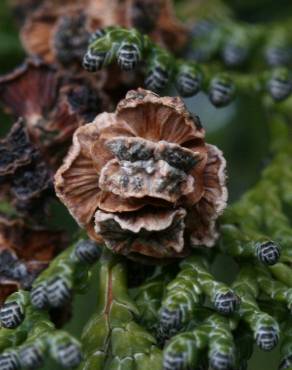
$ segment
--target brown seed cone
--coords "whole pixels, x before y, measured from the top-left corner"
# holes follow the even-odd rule
[[[16,19],[17,23],[17,24],[21,26],[29,16],[46,2],[52,5],[53,6],[68,5],[76,3],[76,4],[81,2],[83,0],[9,0],[9,4],[13,12],[14,18]]]
[[[55,175],[55,186],[56,192],[80,226],[86,228],[90,237],[99,241],[103,239],[108,248],[115,252],[134,257],[140,255],[161,259],[185,256],[191,247],[198,245],[213,246],[217,237],[215,226],[215,220],[225,207],[227,199],[227,192],[225,184],[225,161],[220,150],[204,142],[205,132],[198,120],[189,114],[180,98],[161,97],[149,91],[140,89],[128,92],[126,98],[119,103],[115,113],[105,113],[98,115],[93,122],[80,128],[75,132],[72,146],[63,164]]]
[[[14,205],[18,212],[32,219],[37,218],[45,211],[48,198],[52,193],[52,172],[45,162],[40,153],[32,143],[30,139],[23,119],[19,119],[12,127],[10,131],[4,139],[0,140],[0,171],[1,199],[8,199]]]
[[[89,26],[89,19],[86,13],[86,7],[82,4],[56,5],[47,0],[43,5],[36,10],[26,21],[20,33],[22,44],[29,55],[41,57],[45,62],[50,63],[60,62],[65,65],[72,65],[76,64],[80,66],[88,44],[89,33],[93,31]],[[65,52],[64,61],[62,58]]]
[[[9,0],[9,4],[12,10],[14,18],[19,26],[24,25],[22,24],[26,21],[25,20],[32,12],[36,10],[36,8],[42,4],[42,0]]]
[[[0,214],[0,304],[2,304],[8,295],[19,289],[29,289],[34,279],[41,271],[47,267],[49,263],[65,246],[67,239],[64,233],[59,231],[52,231],[43,227],[30,226],[21,219],[12,219]]]
[[[15,118],[23,117],[30,137],[48,161],[54,168],[71,142],[72,135],[76,128],[92,120],[95,116],[106,108],[110,108],[110,103],[108,98],[100,90],[92,80],[80,74],[76,77],[57,72],[54,68],[34,58],[35,59],[28,59],[23,65],[7,75],[0,77],[0,100],[8,112],[12,114]]]

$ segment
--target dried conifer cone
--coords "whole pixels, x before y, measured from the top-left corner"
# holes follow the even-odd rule
[[[30,289],[33,281],[39,273],[47,267],[50,262],[57,254],[63,250],[67,242],[67,237],[62,231],[53,231],[44,227],[27,225],[21,218],[10,218],[0,213],[0,306],[10,294],[20,289]]]
[[[204,142],[205,132],[197,119],[190,114],[179,97],[161,97],[147,90],[139,89],[135,91],[130,91],[118,105],[115,113],[105,113],[98,115],[93,122],[77,129],[74,135],[73,144],[63,164],[57,172],[55,178],[55,186],[57,194],[67,207],[80,226],[86,228],[90,237],[98,241],[103,240],[108,248],[115,252],[134,257],[142,255],[154,258],[169,258],[186,256],[192,246],[203,245],[212,247],[217,237],[215,221],[225,207],[227,199],[227,192],[225,184],[225,161],[220,150]]]
[[[110,101],[106,96],[97,86],[96,82],[84,75],[78,74],[73,77],[69,74],[61,73],[50,65],[46,64],[37,58],[28,58],[24,64],[13,71],[0,77],[0,102],[8,112],[17,118],[22,117],[30,139],[38,148],[48,163],[53,167],[60,164],[60,159],[63,155],[65,149],[69,147],[75,129],[83,124],[91,121],[98,113],[102,112],[105,108],[110,106]],[[32,157],[28,154],[28,158]]]

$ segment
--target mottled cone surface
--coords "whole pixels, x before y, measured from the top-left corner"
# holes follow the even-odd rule
[[[55,4],[45,0],[43,5],[37,8],[26,21],[21,31],[21,40],[24,47],[28,54],[32,55],[36,55],[42,58],[46,63],[52,63],[57,61],[65,65],[71,64],[80,63],[87,47],[89,36],[90,29],[88,25],[88,18],[85,13],[86,8],[82,2],[76,2],[61,4]]]
[[[108,102],[104,95],[92,86],[91,81],[85,79],[81,76],[73,78],[59,73],[52,67],[35,58],[29,59],[20,67],[8,74],[0,77],[0,101],[6,110],[16,118],[23,117],[30,137],[51,164],[55,163],[71,143],[72,135],[76,128],[83,124],[91,121],[98,113],[102,112],[104,108],[105,103],[108,107]]]
[[[38,218],[39,213],[45,211],[47,202],[50,195],[52,195],[52,174],[37,148],[31,143],[25,123],[27,122],[20,118],[12,127],[6,137],[0,140],[0,173],[1,197],[9,200],[15,207],[19,213],[24,214],[30,218]]]
[[[180,257],[188,254],[190,247],[200,245],[213,246],[217,236],[215,221],[226,205],[227,195],[225,184],[225,161],[220,150],[204,141],[205,133],[197,118],[191,117],[180,97],[161,97],[147,90],[139,89],[127,94],[126,98],[119,103],[115,113],[105,113],[98,115],[93,122],[80,128],[75,132],[72,146],[62,166],[57,172],[55,178],[55,186],[57,194],[67,207],[80,226],[86,228],[90,237],[98,241],[103,239],[107,247],[115,252],[134,257],[138,254],[156,258],[165,258]]]
[[[23,220],[19,219],[10,219],[0,214],[0,304],[13,292],[21,288],[27,289],[31,287],[33,280],[64,247],[66,242],[65,234],[59,231],[52,231],[43,227],[35,227],[25,224]]]

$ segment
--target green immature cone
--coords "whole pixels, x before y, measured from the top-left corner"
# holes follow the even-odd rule
[[[75,263],[74,259],[71,256],[75,246],[71,246],[54,259],[48,268],[42,273],[39,276],[35,281],[31,293],[31,303],[37,308],[42,309],[52,307],[59,307],[68,302],[72,294],[73,278]]]
[[[117,61],[121,69],[128,71],[134,69],[143,58],[143,56],[145,45],[144,43],[145,39],[139,32],[134,29],[129,30],[119,29],[111,31],[111,38],[114,42],[118,44],[116,52]]]
[[[166,51],[154,45],[148,57],[147,62],[148,67],[145,80],[145,84],[146,88],[155,92],[158,92],[164,89],[167,85],[169,81],[172,76],[172,74],[174,67],[174,61],[171,55]]]
[[[50,321],[46,312],[37,310],[33,307],[29,307],[27,316],[25,320],[27,325],[27,336],[24,342],[22,342],[20,346],[15,348],[18,360],[22,369],[37,369],[42,367],[45,359],[47,359],[49,353],[63,368],[72,368],[78,366],[82,359],[80,343],[69,334],[63,331],[56,330],[53,323]]]
[[[275,263],[279,260],[281,248],[281,260],[290,263],[292,260],[290,249],[292,238],[291,230],[288,218],[284,215],[283,200],[283,196],[282,181],[286,181],[285,179],[290,176],[290,172],[286,170],[287,168],[286,161],[289,161],[290,155],[287,157],[287,150],[285,145],[281,145],[281,152],[264,171],[261,181],[236,204],[227,212],[227,220],[240,224],[240,229],[248,235],[256,233],[264,227],[266,232],[275,241],[267,241],[259,245],[258,252],[258,256],[267,264],[275,264],[269,268],[278,280],[291,287],[292,281],[291,269],[286,265],[282,263]],[[276,137],[275,126],[282,128],[278,118],[272,126],[274,135]],[[281,137],[282,143],[287,141]],[[265,189],[269,189],[268,194]],[[281,177],[281,182],[278,181]]]
[[[252,318],[255,324],[254,330],[256,343],[260,348],[265,351],[270,351],[275,348],[278,343],[279,339],[279,330],[280,332],[279,326],[275,319],[270,316],[266,314],[261,314],[260,316]]]
[[[229,30],[229,35],[225,38],[223,47],[221,53],[222,58],[226,66],[231,67],[236,67],[240,66],[245,63],[249,55],[251,47],[250,42],[250,35],[244,30],[239,27],[231,27],[231,30]]]
[[[203,300],[201,299],[202,291],[197,281],[197,274],[193,269],[186,266],[166,288],[166,293],[162,302],[162,306],[160,310],[160,318],[159,322],[162,333],[167,337],[172,336],[191,320],[199,303]]]
[[[264,89],[268,91],[275,101],[286,99],[291,92],[291,79],[286,71],[281,68],[277,69],[272,73],[265,73],[258,75],[248,75],[241,73],[233,73],[232,78],[223,71],[217,71],[215,75],[212,66],[200,66],[194,62],[187,62],[182,59],[177,59],[166,50],[152,42],[149,37],[140,33],[135,29],[128,29],[120,27],[111,26],[95,32],[91,35],[88,48],[83,59],[83,67],[90,72],[94,72],[116,61],[122,70],[129,71],[139,66],[145,66],[144,71],[146,75],[145,82],[146,88],[158,92],[164,89],[170,82],[174,82],[179,93],[183,96],[187,97],[195,95],[201,88],[203,84],[203,75],[201,69],[204,70],[204,80],[209,81],[208,94],[210,100],[215,107],[223,107],[229,104],[235,96],[237,90],[242,91],[259,93],[259,86],[264,85]],[[217,53],[223,44],[222,57],[229,66],[236,66],[244,61],[248,52],[250,39],[247,31],[242,38],[242,32],[238,30],[229,34],[222,27],[219,33],[215,32],[211,42],[207,42],[203,48],[198,47],[195,51],[198,55],[213,52]],[[200,56],[192,60],[201,60]]]
[[[95,72],[103,67],[107,63],[112,60],[113,56],[111,54],[111,46],[112,45],[107,42],[103,42],[105,43],[98,45],[98,47],[91,47],[90,45],[83,59],[83,68],[90,72]]]
[[[20,368],[20,364],[19,359],[15,351],[11,350],[0,355],[0,369],[3,370],[19,370]]]
[[[214,317],[210,318],[210,323],[211,327],[209,337],[209,350],[208,355],[209,359],[209,363],[212,369],[217,370],[227,370],[232,369],[235,361],[235,348],[233,336],[231,331],[231,327],[229,321],[223,318],[214,315]]]
[[[121,45],[117,52],[117,59],[118,63],[121,68],[122,69],[128,71],[133,70],[141,60],[142,58],[141,51],[139,47],[136,43],[128,41],[124,41]]]
[[[83,60],[83,67],[89,71],[94,72],[111,63],[117,58],[117,61],[121,68],[126,71],[134,69],[142,59],[145,46],[145,39],[139,32],[134,29],[129,30],[118,27],[107,27],[101,31],[95,32],[91,37],[89,46]]]
[[[276,27],[271,31],[273,31],[269,36],[267,44],[265,48],[264,53],[265,59],[268,65],[272,67],[286,65],[290,63],[292,59],[291,47],[288,34],[286,33],[284,28]]]
[[[35,337],[30,336],[29,340],[23,345],[19,348],[18,353],[19,361],[22,368],[27,369],[38,369],[42,367],[44,363],[45,355],[47,349],[45,343],[44,333],[39,333],[44,336],[37,338],[33,338]]]
[[[29,368],[29,369],[38,368],[32,362],[32,353],[42,353],[38,350],[44,351],[46,347],[46,339],[50,332],[54,331],[54,326],[48,319],[47,314],[39,311],[37,311],[28,305],[26,308],[26,315],[24,320],[20,326],[15,329],[1,329],[0,334],[0,344],[1,348],[0,363],[0,369],[10,369]],[[41,366],[39,362],[37,366]]]
[[[180,63],[175,78],[175,84],[177,89],[181,96],[188,97],[196,95],[201,89],[203,79],[203,75],[199,68],[194,64]]]
[[[78,367],[82,360],[82,355],[81,350],[80,343],[65,332],[61,331],[56,331],[50,335],[49,341],[50,345],[50,351],[51,355],[62,367],[67,368],[73,368]]]
[[[93,264],[97,261],[100,256],[101,251],[101,247],[95,243],[88,240],[80,240],[80,241],[68,248],[52,261],[50,265],[35,281],[30,295],[33,306],[39,309],[44,309],[52,307],[56,308],[61,307],[70,301],[74,291],[82,293],[87,287],[90,275],[89,270]]]
[[[229,76],[225,75],[221,74],[223,75],[218,75],[213,77],[210,82],[208,96],[209,94],[209,99],[214,106],[218,108],[220,107],[224,107],[231,103],[235,96],[235,91],[236,91],[234,82],[232,80]]]
[[[260,310],[256,300],[259,294],[259,290],[254,267],[250,266],[245,266],[240,272],[233,286],[235,292],[239,295],[241,302],[239,313],[243,320],[247,323],[254,334],[254,339],[257,344],[262,350],[269,351],[273,349],[277,345],[279,338],[279,326],[277,322],[274,318]]]
[[[209,297],[215,308],[219,313],[226,315],[233,313],[237,308],[240,302],[237,296],[233,291],[233,290],[221,282],[216,281],[214,277],[209,273],[209,265],[206,259],[200,256],[192,256],[181,263],[182,270],[188,268],[193,270],[196,275],[196,280],[204,294]]]
[[[19,361],[21,365],[21,368],[28,369],[38,369],[42,367],[44,362],[48,347],[48,338],[50,334],[54,331],[54,326],[49,320],[46,314],[40,311],[32,311],[30,319],[33,321],[31,330],[30,330],[26,339],[17,350]]]
[[[101,31],[102,32],[94,33],[91,37],[91,41],[89,45],[86,53],[83,59],[83,67],[90,72],[95,72],[113,61],[114,57],[114,52],[112,43],[113,41],[111,37],[111,32],[109,32],[115,28],[110,27]]]
[[[292,91],[292,79],[291,75],[288,70],[284,68],[279,68],[281,69],[275,69],[271,74],[267,81],[267,90],[268,92],[275,101],[278,102],[282,101],[286,99],[291,95]]]
[[[278,244],[274,242],[269,240],[264,236],[262,236],[257,233],[245,233],[240,230],[237,226],[230,224],[223,224],[220,228],[220,240],[219,244],[220,248],[223,252],[236,258],[238,257],[243,258],[254,258],[258,259],[262,263],[268,265],[272,265],[276,264],[279,260],[280,256],[280,248]]]
[[[191,368],[195,368],[198,362],[198,350],[197,337],[195,333],[191,332],[184,332],[186,333],[179,334],[171,339],[164,350],[163,357],[163,370],[186,370]],[[207,335],[203,332],[199,339],[207,346]]]
[[[49,302],[47,294],[47,286],[46,282],[37,282],[33,287],[31,291],[31,301],[33,306],[39,309],[45,309],[49,307]]]
[[[23,348],[19,351],[19,361],[21,364],[22,368],[27,369],[38,369],[42,367],[43,365],[44,359],[44,355],[40,349],[39,349],[37,344],[33,343],[30,347],[29,345]]]
[[[193,34],[191,49],[192,50],[190,54],[191,58],[199,62],[205,62],[210,60],[219,50],[224,34],[222,27],[220,27],[218,23],[207,21],[209,20],[201,20],[202,27],[199,25],[194,29]]]
[[[231,67],[236,67],[242,65],[246,60],[248,56],[248,49],[245,45],[241,45],[233,40],[228,40],[224,46],[222,52],[222,58],[226,66]]]
[[[229,321],[226,318],[213,314],[202,324],[196,329],[192,331],[179,334],[171,339],[164,350],[163,359],[163,370],[178,370],[196,368],[204,350],[208,348],[208,352],[209,366],[215,370],[227,370],[231,368],[234,362],[234,344]]]
[[[40,280],[36,281],[31,292],[31,301],[33,305],[37,308],[42,309],[50,308],[51,307],[56,308],[61,307],[66,304],[71,300],[72,292],[72,283],[71,276],[72,270],[66,270],[65,274],[63,269],[59,269],[60,276],[58,276],[58,270],[56,269],[52,277],[44,281]],[[70,271],[70,274],[67,273]]]
[[[76,245],[73,253],[75,257],[79,262],[84,263],[90,265],[94,264],[100,257],[102,250],[103,249],[94,242],[88,239],[86,240],[80,240]]]
[[[264,242],[260,242],[256,243],[256,249],[255,247],[257,258],[258,256],[259,261],[267,265],[273,265],[277,263],[279,261],[280,257],[280,248],[278,244],[272,241],[262,241]]]
[[[47,284],[46,290],[49,304],[50,307],[56,308],[61,307],[70,302],[72,294],[72,285],[70,279],[66,279],[63,275],[62,277],[55,277],[49,280]]]
[[[24,291],[20,291],[12,294],[6,299],[5,303],[0,309],[0,318],[1,326],[5,328],[12,329],[20,325],[25,317],[25,310],[30,301],[29,293]]]

